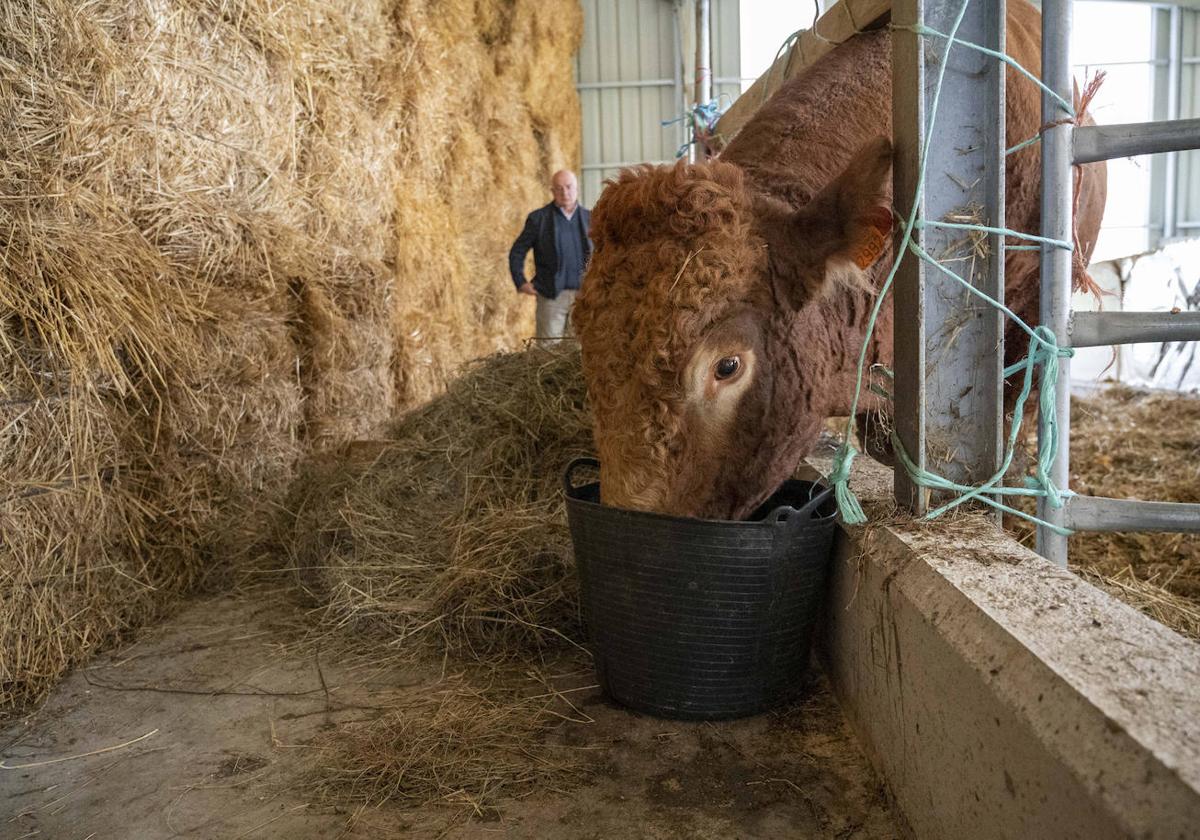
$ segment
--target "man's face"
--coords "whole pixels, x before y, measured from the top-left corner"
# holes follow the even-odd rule
[[[552,191],[555,205],[568,211],[575,207],[577,200],[578,189],[575,177],[570,173],[557,173],[552,180]]]

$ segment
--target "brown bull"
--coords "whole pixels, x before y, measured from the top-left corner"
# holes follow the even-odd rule
[[[754,116],[716,162],[628,170],[607,187],[594,209],[592,228],[595,250],[574,315],[594,417],[605,504],[710,518],[743,518],[777,487],[817,439],[824,417],[849,413],[858,359],[871,306],[891,262],[891,34],[885,30],[855,36],[781,88]],[[1040,152],[1037,144],[1008,157],[1006,201],[1008,227],[1036,233],[1039,226]],[[1037,322],[1037,256],[1029,252],[1010,252],[1006,259],[1006,301],[1027,323]],[[1012,142],[1037,134],[1040,121],[1040,94],[1035,85],[1008,70],[1007,134]],[[1025,2],[1011,2],[1008,13],[1008,52],[1036,75],[1040,70],[1040,18]],[[1080,190],[1076,244],[1086,261],[1095,242],[1105,193],[1103,164],[1085,167]],[[892,310],[884,308],[868,352],[867,364],[892,362]],[[1020,355],[1027,343],[1009,326],[1008,362]],[[870,394],[859,409],[879,409]]]

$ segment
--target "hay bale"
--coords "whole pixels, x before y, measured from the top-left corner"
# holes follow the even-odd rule
[[[288,505],[295,517],[285,545],[304,586],[323,608],[327,625],[348,627],[374,641],[381,639],[399,656],[418,656],[435,647],[466,657],[493,660],[534,655],[547,648],[560,648],[578,631],[578,602],[560,484],[561,471],[570,459],[593,449],[578,348],[559,350],[534,347],[523,352],[497,355],[472,364],[444,395],[399,421],[386,440],[358,450],[358,457],[320,458],[304,468]]]
[[[0,487],[0,516],[3,520],[0,565],[0,708],[12,707],[40,696],[46,685],[82,656],[111,640],[134,618],[144,614],[154,586],[143,572],[144,557],[129,548],[142,540],[150,515],[116,467],[127,460],[128,444],[109,415],[111,410],[95,390],[43,400],[28,399],[9,390],[0,392],[0,424],[4,441]]]
[[[533,306],[513,293],[504,257],[529,211],[547,202],[549,175],[578,161],[581,138],[578,96],[567,80],[573,79],[573,59],[582,35],[582,13],[577,0],[496,2],[453,0],[439,3],[405,2],[397,9],[398,47],[401,51],[407,95],[401,122],[401,188],[397,190],[396,233],[397,243],[394,303],[398,325],[393,366],[400,403],[415,406],[440,393],[462,362],[517,346],[513,339],[533,332]]]
[[[65,0],[0,6],[0,232],[5,256],[0,293],[0,512],[6,524],[0,567],[0,707],[36,700],[68,666],[165,609],[176,596],[258,548],[265,518],[277,505],[301,452],[371,433],[396,412],[440,390],[452,365],[474,353],[515,344],[528,307],[504,289],[504,252],[528,208],[540,202],[553,165],[569,164],[578,153],[578,109],[569,66],[582,21],[576,0],[356,0],[341,5],[309,0],[280,4],[257,0],[99,0],[82,6]],[[409,191],[442,197],[436,213],[400,214]],[[423,323],[433,337],[423,364],[408,364],[425,346],[411,334]],[[446,252],[459,255],[442,270],[426,271],[426,256]],[[473,195],[454,198],[457,180],[478,169]],[[553,52],[523,49],[543,34],[557,37]],[[461,123],[475,118],[476,134],[448,145]],[[490,141],[492,127],[507,131],[505,141]],[[405,226],[424,232],[414,243]]]

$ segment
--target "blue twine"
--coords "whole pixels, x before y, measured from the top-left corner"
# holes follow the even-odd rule
[[[1040,142],[1041,138],[1040,133],[1008,148],[1005,153],[1007,155],[1012,154],[1024,148]]]
[[[697,139],[704,139],[712,135],[719,120],[732,101],[730,94],[723,93],[706,103],[698,103],[681,115],[669,120],[660,121],[663,127],[684,121],[690,121],[692,128],[692,138],[680,146],[675,155],[677,159],[683,156],[689,147],[697,142]]]

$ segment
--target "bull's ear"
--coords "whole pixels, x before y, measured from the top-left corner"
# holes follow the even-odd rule
[[[838,287],[869,289],[868,270],[889,250],[893,221],[891,210],[891,143],[881,137],[866,144],[839,175],[815,196],[805,207],[791,215],[784,225],[768,225],[767,240],[775,273],[792,305],[801,305]]]
[[[889,250],[893,221],[891,210],[891,174],[892,147],[887,139],[880,137],[868,143],[858,152],[845,169],[798,214],[798,222],[810,239],[808,246],[824,258],[823,289],[835,286],[870,288],[866,272]]]

